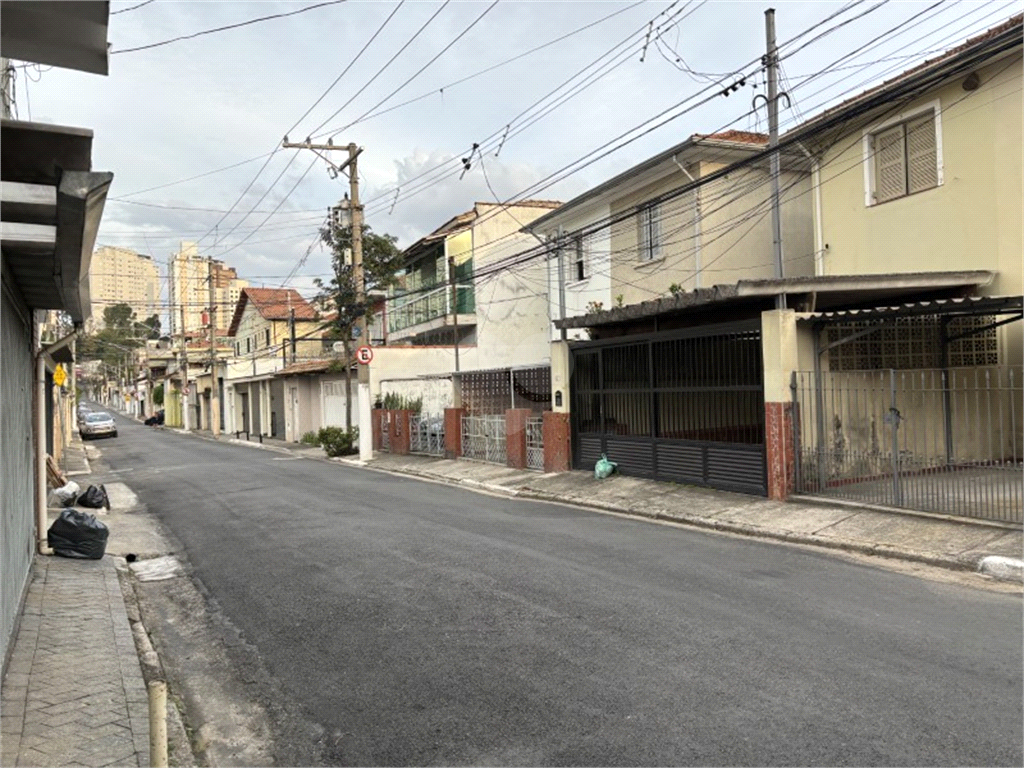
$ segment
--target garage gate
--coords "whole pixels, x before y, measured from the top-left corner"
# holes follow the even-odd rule
[[[750,493],[766,496],[765,421],[760,320],[571,344],[572,364],[572,438],[574,468],[591,471],[603,452],[616,463],[621,474]]]

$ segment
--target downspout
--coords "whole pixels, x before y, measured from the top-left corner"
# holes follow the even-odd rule
[[[76,329],[60,340],[48,346],[42,344],[42,325],[36,321],[35,326],[37,349],[35,356],[35,416],[34,433],[36,453],[36,528],[38,553],[42,555],[52,554],[47,543],[48,520],[47,516],[46,421],[46,356],[67,346],[76,339],[78,333]]]
[[[807,150],[801,142],[795,144],[811,162],[814,215],[814,237],[815,241],[814,262],[814,276],[824,276],[824,250],[823,235],[820,164],[818,158]]]
[[[702,219],[700,203],[700,195],[699,186],[693,189],[694,201],[694,231],[695,279],[695,288],[701,288],[702,284]],[[676,155],[673,155],[672,160],[686,176],[691,183],[697,181],[684,166],[677,160]]]

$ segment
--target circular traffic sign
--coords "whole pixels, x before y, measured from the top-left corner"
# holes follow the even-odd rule
[[[373,358],[373,352],[371,347],[363,345],[358,348],[356,354],[357,361],[361,364],[365,365],[371,362]]]

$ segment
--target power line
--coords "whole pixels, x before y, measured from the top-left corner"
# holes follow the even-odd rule
[[[152,3],[156,0],[145,0],[145,1],[136,5],[126,8],[110,12],[111,16],[139,9]]]
[[[136,47],[111,51],[112,55],[117,54],[140,51],[158,47],[181,41],[192,39],[202,36],[239,28],[271,20],[300,14],[323,7],[337,5],[348,0],[327,0],[322,2],[293,11],[256,18],[242,22],[206,30],[158,42]]]

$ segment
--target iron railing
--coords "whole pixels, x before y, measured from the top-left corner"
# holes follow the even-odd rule
[[[794,453],[799,458],[793,479],[796,492],[818,494],[883,505],[1021,524],[1024,495],[1022,474],[1024,413],[1021,366],[984,368],[818,372],[794,372],[792,376]]]
[[[506,425],[505,415],[462,416],[462,453],[465,458],[480,460],[505,465],[507,460]]]
[[[451,287],[442,286],[432,290],[407,297],[395,297],[392,305],[388,310],[388,330],[393,333],[451,314]],[[470,285],[456,286],[458,314],[473,314],[475,310],[475,299],[474,286]]]
[[[544,470],[543,421],[543,416],[532,416],[527,419],[526,428],[526,451],[527,467],[531,469]]]
[[[410,438],[410,452],[439,456],[443,456],[445,452],[444,416],[433,416],[416,414],[411,416],[409,424]]]

